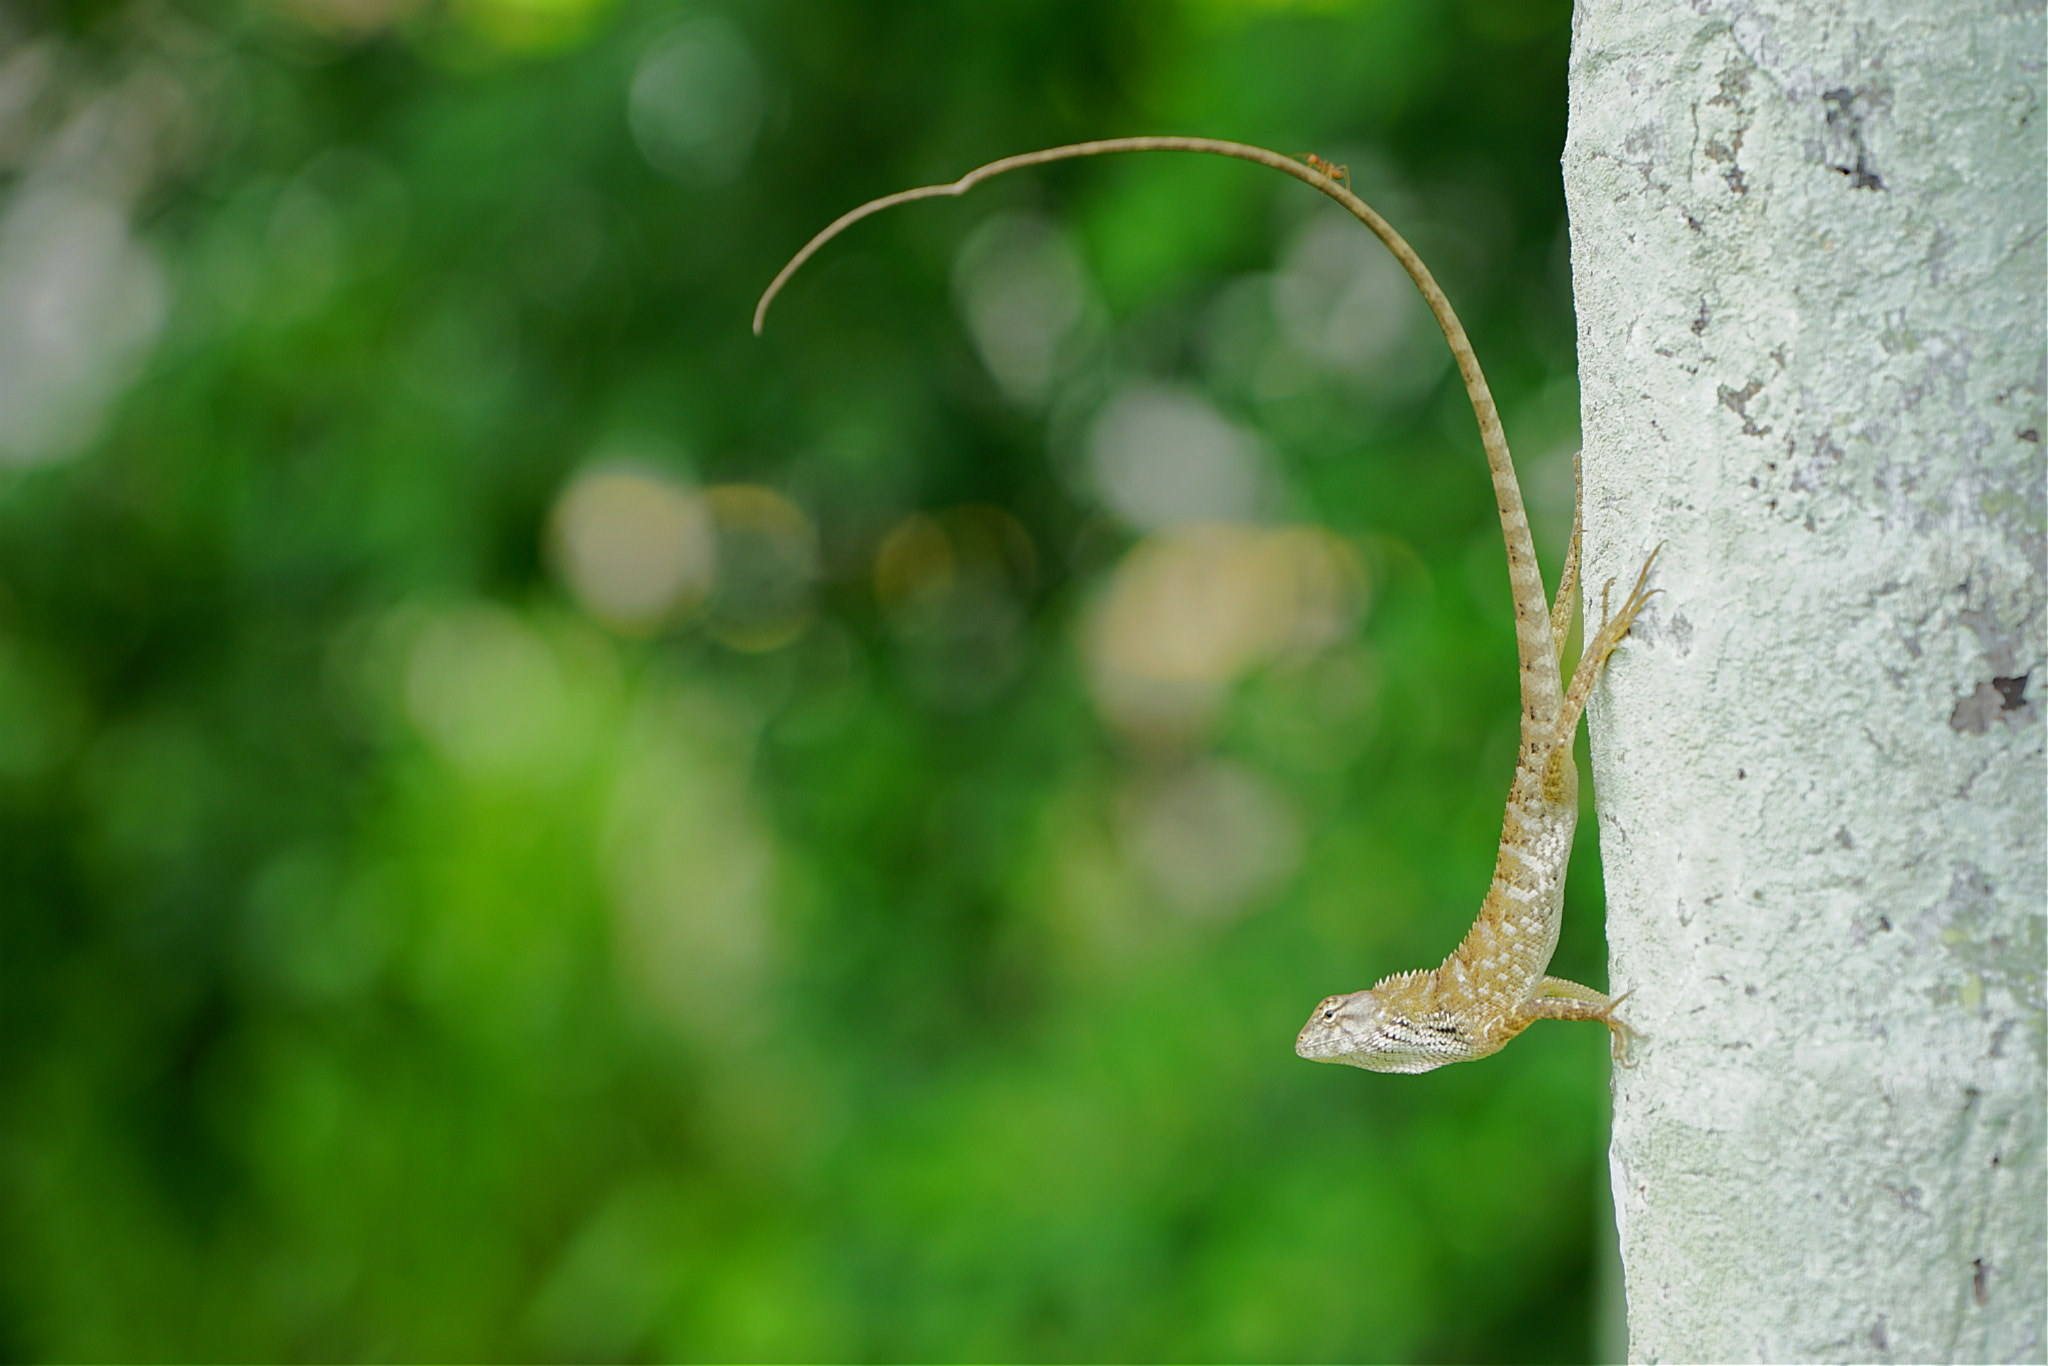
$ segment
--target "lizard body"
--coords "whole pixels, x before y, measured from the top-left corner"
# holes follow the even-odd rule
[[[1387,1072],[1418,1072],[1495,1053],[1536,1019],[1594,1020],[1610,1027],[1615,1060],[1623,1062],[1632,1030],[1612,1013],[1622,999],[1545,973],[1560,931],[1565,877],[1577,821],[1578,773],[1572,750],[1578,723],[1593,684],[1652,592],[1644,587],[1657,551],[1652,551],[1619,611],[1606,618],[1583,652],[1568,689],[1562,687],[1561,651],[1570,626],[1581,531],[1577,516],[1554,609],[1547,611],[1527,518],[1504,440],[1486,442],[1506,545],[1515,609],[1521,693],[1520,742],[1492,881],[1472,928],[1440,967],[1388,975],[1370,989],[1325,998],[1300,1032],[1295,1048],[1300,1057]]]
[[[1524,505],[1496,407],[1469,340],[1443,292],[1414,251],[1383,218],[1349,189],[1347,170],[1312,155],[1299,162],[1261,147],[1193,137],[1132,137],[1071,145],[1000,159],[949,183],[898,192],[856,207],[819,232],[785,264],[758,301],[752,327],[759,334],[773,298],[810,257],[847,227],[883,209],[927,198],[959,196],[995,175],[1061,160],[1124,152],[1194,152],[1254,162],[1292,176],[1341,204],[1385,245],[1418,288],[1449,344],[1479,425],[1499,509],[1513,595],[1520,675],[1520,741],[1493,881],[1474,925],[1458,948],[1437,969],[1394,974],[1367,990],[1326,998],[1296,1039],[1299,1056],[1380,1071],[1417,1072],[1494,1053],[1537,1018],[1597,1020],[1609,1026],[1618,1060],[1632,1031],[1612,1013],[1621,999],[1545,974],[1560,928],[1564,880],[1577,818],[1578,775],[1571,746],[1593,682],[1651,594],[1645,588],[1654,550],[1621,607],[1588,642],[1567,689],[1559,660],[1571,622],[1579,552],[1577,517],[1555,608],[1547,605]]]

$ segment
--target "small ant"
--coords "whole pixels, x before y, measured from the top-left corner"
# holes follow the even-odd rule
[[[1348,166],[1335,164],[1313,153],[1307,153],[1303,159],[1310,168],[1318,171],[1330,179],[1348,186]]]

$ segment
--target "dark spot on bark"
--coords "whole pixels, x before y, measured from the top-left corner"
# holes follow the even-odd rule
[[[1741,107],[1741,96],[1747,93],[1749,82],[1749,72],[1739,67],[1732,67],[1723,71],[1718,78],[1719,93],[1705,102],[1711,106]]]
[[[1746,404],[1760,392],[1763,386],[1761,382],[1753,380],[1740,389],[1735,389],[1725,385],[1718,386],[1718,401],[1743,419],[1743,434],[1755,436],[1768,433],[1771,428],[1758,426],[1746,411]]]
[[[1863,132],[1866,119],[1880,108],[1889,106],[1888,95],[1877,94],[1870,90],[1840,87],[1823,93],[1822,100],[1826,107],[1823,160],[1831,169],[1849,179],[1852,188],[1884,190],[1883,180],[1871,166]]]
[[[1746,178],[1737,161],[1737,157],[1741,147],[1741,138],[1738,132],[1733,138],[1731,143],[1724,143],[1718,140],[1708,141],[1703,153],[1711,160],[1723,165],[1723,178],[1734,193],[1740,195],[1747,195]]]
[[[2016,434],[2019,440],[2038,444],[2040,440],[2040,435],[2038,430],[2034,428],[2024,428],[2018,430]]]
[[[2026,725],[2036,719],[2036,706],[2025,696],[2030,672],[2016,677],[1995,677],[1986,683],[1981,683],[1967,696],[1959,700],[1952,709],[1949,724],[1958,733],[1976,735],[1986,734],[1994,722],[2010,726]]]

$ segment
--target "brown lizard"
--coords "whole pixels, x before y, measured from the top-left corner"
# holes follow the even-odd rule
[[[1565,877],[1577,820],[1578,774],[1572,745],[1591,686],[1653,591],[1644,585],[1658,552],[1653,549],[1618,613],[1608,617],[1603,591],[1603,624],[1585,648],[1566,690],[1559,657],[1570,626],[1581,533],[1577,514],[1555,607],[1547,612],[1529,527],[1504,441],[1487,441],[1515,603],[1522,708],[1517,765],[1508,796],[1493,880],[1474,924],[1456,950],[1438,968],[1393,974],[1367,989],[1322,1000],[1298,1035],[1295,1052],[1304,1059],[1346,1064],[1374,1071],[1411,1073],[1492,1055],[1537,1019],[1594,1020],[1610,1027],[1614,1060],[1625,1063],[1633,1030],[1613,1013],[1623,999],[1545,973],[1559,936]]]
[[[1263,148],[1202,138],[1134,137],[1072,145],[1006,158],[976,169],[954,182],[899,192],[861,205],[824,228],[783,267],[758,302],[752,326],[760,333],[771,301],[806,260],[847,226],[883,209],[925,198],[959,195],[997,174],[1060,160],[1129,151],[1187,151],[1248,160],[1291,175],[1341,204],[1381,240],[1416,284],[1447,339],[1478,420],[1503,529],[1516,622],[1522,711],[1517,768],[1509,791],[1494,879],[1471,931],[1439,968],[1392,975],[1369,989],[1325,999],[1296,1038],[1298,1056],[1385,1072],[1416,1072],[1492,1054],[1538,1018],[1596,1020],[1610,1027],[1616,1060],[1624,1060],[1632,1030],[1613,1013],[1621,998],[1544,974],[1560,929],[1564,880],[1577,818],[1578,773],[1572,751],[1579,718],[1599,673],[1653,592],[1644,587],[1657,552],[1653,550],[1621,608],[1602,622],[1565,687],[1560,657],[1572,620],[1581,535],[1577,515],[1554,608],[1546,600],[1521,494],[1494,402],[1463,327],[1427,268],[1399,234],[1350,190],[1343,170],[1315,156],[1299,162]]]

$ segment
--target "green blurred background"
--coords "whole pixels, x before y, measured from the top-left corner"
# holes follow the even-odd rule
[[[1516,737],[1513,641],[1500,540],[1471,416],[1428,319],[1372,239],[1299,184],[1239,163],[1160,155],[1050,168],[862,224],[799,276],[756,341],[753,297],[809,234],[858,201],[1044,144],[1142,132],[1202,133],[1329,157],[1415,241],[1461,310],[1501,401],[1553,578],[1568,523],[1577,405],[1559,157],[1569,8],[1563,0],[725,0],[49,0],[0,15],[0,1355],[68,1359],[1575,1359],[1597,1351],[1606,1033],[1544,1026],[1484,1064],[1401,1078],[1299,1062],[1291,1038],[1319,997],[1441,959],[1469,924],[1488,876]],[[1603,981],[1596,859],[1581,839],[1557,972]]]

